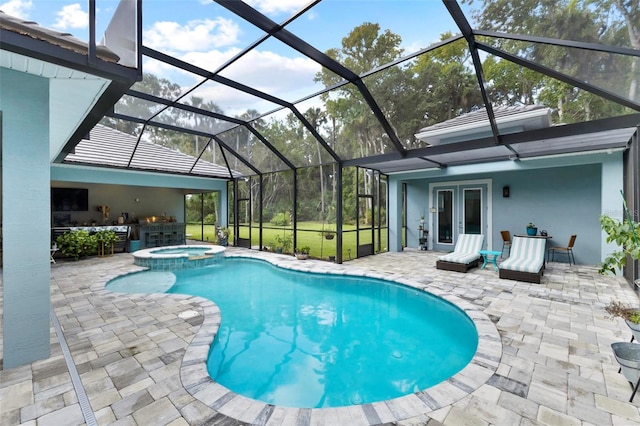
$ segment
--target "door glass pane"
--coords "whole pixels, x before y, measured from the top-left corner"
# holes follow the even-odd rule
[[[453,231],[453,190],[439,190],[437,194],[438,204],[438,214],[437,218],[438,222],[438,233],[437,237],[439,243],[452,243]]]
[[[464,233],[471,234],[481,234],[481,189],[464,189]]]

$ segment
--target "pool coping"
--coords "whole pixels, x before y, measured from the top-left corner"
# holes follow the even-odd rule
[[[194,269],[209,266],[216,263],[224,255],[226,248],[221,246],[215,245],[206,246],[204,245],[171,245],[173,246],[152,247],[139,250],[132,253],[135,265],[154,270],[168,271],[178,269]],[[175,250],[178,249],[196,249],[203,253],[196,255],[184,252],[164,253],[157,253],[162,251]]]
[[[298,260],[294,257],[264,252],[241,252],[231,253],[227,251],[224,257],[259,259],[279,267],[296,271],[354,276],[362,276],[389,281],[417,289],[439,297],[453,304],[465,312],[473,322],[478,332],[478,346],[472,360],[460,371],[445,381],[423,390],[388,400],[358,405],[330,408],[297,408],[274,405],[240,395],[214,381],[209,375],[207,369],[207,359],[210,347],[218,331],[221,320],[220,310],[215,303],[204,298],[194,297],[203,310],[203,322],[187,349],[180,366],[180,378],[186,391],[199,401],[221,414],[239,421],[254,424],[272,424],[289,423],[302,425],[313,424],[364,424],[373,425],[409,419],[446,407],[467,396],[486,383],[496,372],[502,356],[502,344],[498,330],[481,308],[456,296],[414,280],[398,278],[389,273],[374,273],[355,267],[313,260]],[[166,298],[177,295],[166,294]]]
[[[203,251],[203,255],[213,255],[225,252],[226,248],[221,246],[211,245],[213,246],[195,245],[174,245],[172,246],[168,246],[147,248],[138,250],[131,254],[136,258],[147,259],[151,258],[166,259],[177,259],[175,258],[194,257],[186,253],[154,253],[154,251],[158,251],[174,249],[197,249]]]

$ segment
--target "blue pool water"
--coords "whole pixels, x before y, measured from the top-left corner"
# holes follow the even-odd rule
[[[186,254],[189,256],[198,256],[203,255],[211,249],[208,247],[197,248],[191,247],[182,247],[180,248],[175,248],[159,249],[151,251],[152,254]]]
[[[367,403],[390,399],[428,388],[452,376],[466,366],[474,355],[478,342],[478,335],[472,321],[458,308],[440,298],[403,286],[379,280],[344,276],[304,273],[281,269],[263,261],[228,258],[216,267],[175,271],[176,282],[167,292],[202,296],[215,302],[221,310],[222,322],[209,355],[208,372],[215,381],[239,394],[276,405],[305,408],[324,408]]]

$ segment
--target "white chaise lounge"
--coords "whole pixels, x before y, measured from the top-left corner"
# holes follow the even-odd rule
[[[484,235],[480,234],[460,234],[457,241],[453,252],[440,256],[436,264],[436,269],[448,270],[466,273],[469,269],[478,265],[478,261],[481,257],[479,253],[482,248],[484,241]]]
[[[545,250],[546,240],[543,238],[514,237],[513,240],[509,258],[499,265],[499,277],[502,278],[529,282],[534,283],[540,283],[543,273],[545,258]]]

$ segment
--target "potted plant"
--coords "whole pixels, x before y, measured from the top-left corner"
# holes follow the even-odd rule
[[[276,249],[276,253],[290,253],[291,248],[293,243],[293,240],[291,235],[282,235],[284,236],[277,235],[276,238],[277,244]]]
[[[322,231],[320,231],[320,235],[324,237],[325,239],[329,240],[333,240],[335,236],[335,232],[334,228],[330,227],[327,227],[325,230],[324,226]]]
[[[217,234],[218,242],[217,240],[218,245],[223,246],[228,246],[228,240],[229,232],[228,228],[224,227],[220,227],[217,232]]]
[[[310,251],[310,247],[308,246],[302,246],[304,247],[296,248],[295,253],[296,258],[300,260],[304,260],[308,258],[309,256]]]
[[[609,314],[609,318],[622,318],[631,330],[633,336],[632,340],[636,340],[640,341],[640,308],[634,308],[614,300],[609,303],[605,308],[605,311]]]
[[[106,229],[101,229],[94,234],[96,241],[99,256],[103,256],[112,255],[114,251],[114,246],[118,239],[117,235],[114,231]]]
[[[611,345],[615,357],[620,366],[620,370],[628,381],[635,387],[629,401],[632,402],[636,392],[640,383],[640,344],[632,342],[635,340],[640,341],[640,308],[633,308],[623,304],[618,301],[612,301],[604,308],[611,319],[618,317],[623,318],[631,330],[632,337],[630,342],[616,342]]]
[[[537,229],[536,225],[531,222],[529,222],[529,223],[527,226],[527,235],[531,236],[535,236],[537,233]]]
[[[628,257],[635,261],[640,260],[640,223],[632,221],[628,218],[622,221],[614,219],[606,215],[600,217],[601,228],[607,235],[606,242],[610,243],[614,242],[618,245],[619,249],[608,256],[604,261],[599,270],[601,274],[611,273],[615,274],[616,270],[622,271],[626,264]],[[640,282],[636,280],[636,286]]]
[[[632,402],[640,384],[640,344],[628,342],[616,342],[611,345],[615,357],[620,366],[619,372],[622,372],[628,382],[632,385],[633,391],[628,402]]]

